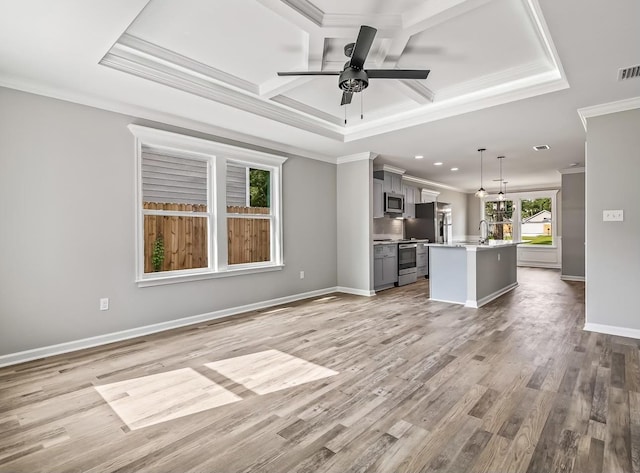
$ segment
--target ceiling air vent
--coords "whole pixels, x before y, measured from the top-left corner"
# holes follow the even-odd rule
[[[533,149],[537,151],[546,150],[550,149],[551,148],[547,145],[537,145],[539,146],[534,146]]]
[[[640,65],[633,66],[619,69],[618,74],[618,81],[621,81],[629,79],[636,78],[640,77]]]

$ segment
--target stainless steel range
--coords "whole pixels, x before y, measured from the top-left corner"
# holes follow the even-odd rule
[[[400,243],[398,246],[398,281],[397,286],[401,286],[412,283],[417,281],[417,243]]]

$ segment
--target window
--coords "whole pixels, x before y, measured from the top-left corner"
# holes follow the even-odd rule
[[[509,200],[500,201],[496,200],[492,201],[486,201],[484,207],[485,217],[484,217],[488,224],[489,233],[488,238],[498,240],[513,240],[513,201]]]
[[[259,169],[237,163],[229,163],[227,167],[227,201],[228,265],[236,265],[271,261],[271,229],[275,220],[271,210],[271,172],[267,169]],[[236,205],[242,201],[241,196],[244,200],[243,205]]]
[[[282,224],[280,215],[281,168],[286,158],[246,149],[131,124],[130,129],[136,138],[138,171],[137,278],[139,285],[150,285],[276,269],[282,268]]]
[[[542,191],[513,193],[508,196],[510,200],[500,201],[494,196],[489,196],[483,200],[483,217],[489,225],[489,238],[499,240],[521,240],[529,247],[555,247],[555,232],[554,219],[556,204],[556,190],[551,191]]]
[[[552,220],[552,203],[550,197],[544,197],[533,199],[521,199],[521,239],[529,244],[538,245],[553,245]]]

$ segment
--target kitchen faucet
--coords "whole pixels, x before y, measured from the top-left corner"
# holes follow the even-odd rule
[[[485,219],[481,219],[479,227],[478,229],[480,232],[480,238],[479,243],[482,244],[486,244],[488,240],[488,223]],[[484,227],[483,225],[484,222]],[[483,231],[484,228],[484,233]]]

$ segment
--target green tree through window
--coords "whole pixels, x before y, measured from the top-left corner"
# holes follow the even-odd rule
[[[263,207],[270,208],[270,172],[266,170],[255,169],[251,168],[249,172],[250,176],[250,187],[249,191],[250,197],[250,207]]]

